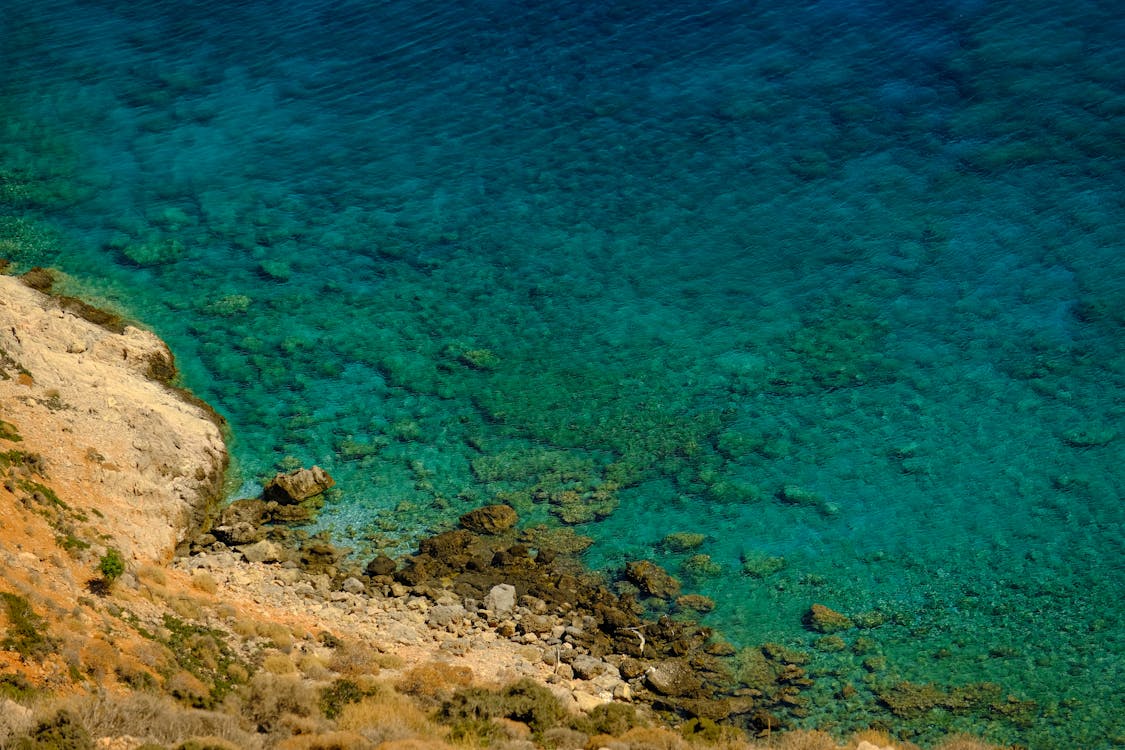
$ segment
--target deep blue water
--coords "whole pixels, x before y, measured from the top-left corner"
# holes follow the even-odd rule
[[[652,557],[719,605],[704,619],[739,647],[773,640],[810,650],[818,679],[807,724],[844,731],[882,723],[922,744],[953,728],[1035,748],[1125,746],[1125,626],[1119,604],[1125,589],[1125,401],[1125,16],[1117,3],[772,3],[264,2],[181,4],[0,0],[0,257],[62,269],[72,289],[143,320],[173,345],[187,384],[228,417],[243,493],[281,467],[319,462],[342,488],[321,523],[358,548],[399,551],[475,506],[500,499],[517,507],[528,524],[564,525],[594,540],[585,560],[612,573],[630,559]],[[963,716],[940,709],[908,721],[878,701],[880,689],[904,680],[953,687],[989,681],[1034,708]],[[800,615],[816,601],[880,626],[843,633],[845,651],[818,650]],[[700,547],[682,552],[661,540],[678,531],[705,535]]]

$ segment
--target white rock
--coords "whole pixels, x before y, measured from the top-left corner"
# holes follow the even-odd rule
[[[509,584],[498,584],[491,589],[484,599],[484,606],[496,615],[501,617],[509,615],[514,611],[516,603],[516,592],[515,587]]]

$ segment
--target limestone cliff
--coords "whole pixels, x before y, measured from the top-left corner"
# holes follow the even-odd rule
[[[218,416],[166,383],[174,372],[173,358],[166,345],[150,332],[124,324],[97,325],[81,315],[93,309],[34,290],[18,278],[0,275],[0,420],[18,426],[20,452],[38,456],[55,489],[76,513],[98,516],[97,530],[134,562],[168,563],[177,546],[196,532],[219,495],[227,457]],[[46,286],[40,273],[38,286]]]

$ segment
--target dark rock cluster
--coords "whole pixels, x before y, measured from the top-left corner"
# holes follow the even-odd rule
[[[813,684],[792,652],[768,646],[752,650],[754,657],[773,668],[756,671],[754,678],[767,684],[740,684],[734,670],[732,646],[714,638],[711,630],[683,616],[650,618],[634,596],[617,594],[602,577],[584,570],[570,558],[543,547],[529,548],[516,533],[505,537],[483,536],[463,528],[423,539],[416,554],[403,558],[395,571],[389,572],[389,558],[377,558],[368,565],[381,571],[372,583],[396,583],[416,591],[434,587],[450,587],[455,595],[468,602],[485,600],[497,585],[513,586],[518,602],[537,605],[508,625],[514,636],[529,633],[548,634],[557,623],[570,623],[559,636],[540,640],[546,646],[565,647],[572,653],[569,664],[576,675],[596,664],[613,666],[628,685],[633,700],[647,702],[657,709],[685,716],[737,723],[756,731],[770,731],[782,725],[781,716],[802,714],[803,704],[799,692]],[[646,595],[662,599],[674,599],[681,589],[678,581],[649,560],[628,564],[624,577]]]
[[[251,562],[280,563],[331,579],[334,588],[356,596],[424,598],[431,601],[428,618],[431,626],[450,630],[463,621],[518,642],[538,646],[547,662],[572,679],[600,681],[621,699],[644,703],[675,716],[733,723],[759,733],[781,728],[784,717],[804,714],[802,691],[812,684],[803,667],[804,657],[771,644],[738,652],[691,618],[712,605],[704,596],[682,595],[680,582],[650,560],[629,562],[617,590],[606,578],[584,569],[571,554],[553,549],[541,531],[519,530],[517,512],[507,505],[488,505],[461,516],[461,528],[421,539],[416,552],[396,560],[381,553],[362,565],[322,536],[310,536],[287,526],[307,519],[305,505],[333,484],[331,477],[317,468],[277,476],[261,498],[238,500],[223,510],[214,529],[196,541],[196,551],[234,550]],[[637,596],[662,603],[661,609],[676,612],[676,616],[649,614]]]

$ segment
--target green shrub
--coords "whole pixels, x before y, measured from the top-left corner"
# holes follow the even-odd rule
[[[179,666],[193,675],[209,688],[210,696],[199,708],[210,708],[221,701],[238,684],[245,682],[248,666],[239,659],[230,647],[223,632],[184,621],[166,613],[162,621],[168,637],[158,639],[173,652]]]
[[[440,718],[453,726],[454,733],[481,736],[480,731],[485,729],[482,724],[487,725],[492,718],[503,717],[526,724],[537,734],[564,723],[568,716],[566,711],[551,691],[545,687],[525,678],[498,691],[481,688],[469,688],[459,691],[448,701],[444,703],[440,712]]]
[[[106,552],[101,558],[99,564],[99,570],[103,578],[107,583],[111,583],[119,578],[125,571],[125,562],[120,552],[115,548],[107,548]]]
[[[18,700],[25,699],[35,694],[35,688],[23,675],[16,673],[5,673],[0,675],[0,698],[4,698]]]
[[[0,439],[16,442],[22,441],[22,438],[19,434],[15,426],[5,421],[0,420]]]
[[[15,750],[94,750],[94,744],[85,728],[70,712],[64,709],[59,711],[54,717],[38,724],[27,737],[23,737],[14,744]]]
[[[373,694],[371,691],[363,689],[353,681],[346,679],[337,679],[330,685],[321,690],[319,706],[325,718],[334,719],[338,717],[345,707],[349,704],[358,702],[364,698]]]
[[[619,736],[631,729],[642,724],[633,706],[620,703],[608,703],[597,706],[589,713],[585,720],[590,724],[588,733]],[[585,731],[587,727],[578,727]]]
[[[46,633],[47,623],[34,612],[27,598],[8,592],[0,592],[0,596],[6,608],[9,624],[5,638],[0,643],[3,649],[18,652],[23,658],[40,659],[54,651],[54,641]]]
[[[723,728],[711,719],[700,717],[689,719],[681,727],[681,734],[688,740],[700,740],[706,743],[717,743],[723,738]]]

